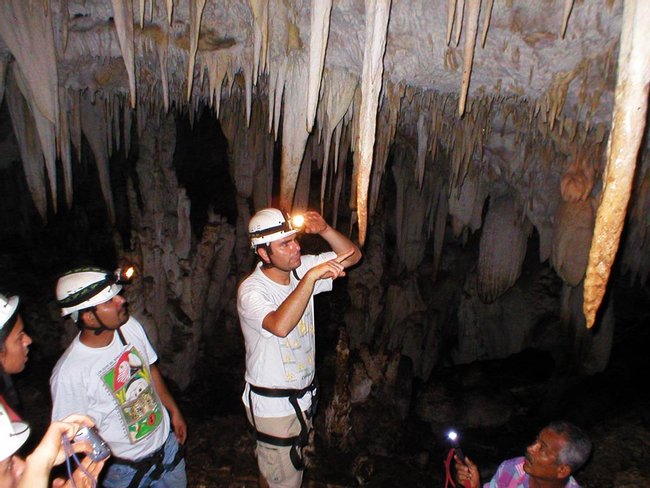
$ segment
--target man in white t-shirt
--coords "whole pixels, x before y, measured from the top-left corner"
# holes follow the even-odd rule
[[[315,407],[313,402],[319,390],[315,381],[315,348],[313,295],[332,289],[332,281],[345,275],[344,269],[355,264],[361,259],[361,251],[352,241],[328,225],[318,212],[308,211],[300,225],[280,209],[268,208],[259,211],[250,219],[249,232],[252,247],[260,260],[255,269],[241,284],[238,291],[238,311],[246,347],[246,385],[242,398],[247,414],[257,433],[257,456],[260,473],[260,487],[297,488],[301,486],[303,467],[302,448],[306,445]],[[300,227],[307,233],[320,235],[334,251],[315,255],[301,256],[296,234]]]
[[[92,417],[100,434],[111,448],[112,458],[102,480],[102,486],[109,488],[139,488],[150,487],[183,488],[187,485],[182,445],[186,441],[187,430],[184,418],[168,389],[155,363],[158,358],[140,323],[128,313],[126,301],[119,293],[122,288],[118,275],[98,268],[83,268],[68,272],[59,278],[56,289],[57,299],[64,316],[70,315],[81,330],[55,365],[50,381],[53,404],[52,420],[59,420],[73,413],[84,413]]]

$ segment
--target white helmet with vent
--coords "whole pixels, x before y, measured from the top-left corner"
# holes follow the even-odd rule
[[[56,291],[57,303],[61,308],[62,316],[70,315],[77,322],[79,311],[107,302],[117,295],[122,289],[116,274],[99,268],[88,267],[72,270],[60,277],[57,282]]]
[[[248,229],[252,248],[256,248],[257,246],[267,244],[297,233],[299,229],[293,225],[291,217],[284,211],[274,208],[266,208],[257,212],[250,220]]]

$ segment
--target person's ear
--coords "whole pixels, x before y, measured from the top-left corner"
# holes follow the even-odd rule
[[[262,260],[265,264],[270,264],[270,258],[267,251],[266,247],[260,246],[259,246],[256,251],[258,255]]]
[[[89,325],[96,325],[96,319],[95,314],[90,312],[91,311],[85,311],[80,314],[79,320],[83,322],[84,324]]]
[[[565,464],[560,464],[557,470],[559,480],[560,479],[565,479],[569,477],[570,476],[572,471],[569,465]]]

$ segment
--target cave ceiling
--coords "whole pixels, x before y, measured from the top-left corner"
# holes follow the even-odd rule
[[[72,152],[80,153],[82,133],[94,154],[110,218],[114,215],[108,167],[112,147],[130,144],[130,126],[142,130],[147,121],[167,112],[196,114],[201,106],[213,107],[232,146],[243,129],[282,139],[281,202],[286,207],[305,207],[299,174],[306,152],[316,159],[323,178],[321,201],[325,207],[325,189],[336,184],[341,146],[354,151],[354,183],[349,200],[358,226],[360,243],[364,243],[389,155],[409,172],[400,177],[432,201],[443,191],[455,234],[481,227],[483,205],[489,197],[499,202],[500,219],[486,215],[498,236],[503,220],[517,220],[513,233],[530,232],[531,223],[540,236],[540,260],[550,259],[559,276],[574,287],[584,280],[587,323],[592,323],[618,249],[624,219],[628,226],[624,267],[644,283],[650,266],[647,233],[650,201],[645,192],[650,184],[643,144],[647,103],[650,8],[645,1],[624,0],[365,0],[3,0],[0,4],[0,94],[8,106],[25,175],[37,209],[45,218],[48,203],[47,192],[64,194],[68,206],[72,201]],[[235,176],[257,171],[248,151],[231,149]],[[431,234],[436,206],[425,203],[424,221],[409,224]],[[265,203],[253,185],[235,181],[241,195]],[[0,141],[5,162],[10,152],[6,138]],[[569,256],[575,248],[583,249],[579,257]]]

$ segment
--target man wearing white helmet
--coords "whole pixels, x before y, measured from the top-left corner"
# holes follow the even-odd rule
[[[301,225],[280,209],[268,208],[259,211],[251,219],[249,225],[250,244],[260,260],[255,269],[241,284],[238,291],[238,311],[246,347],[246,385],[242,398],[249,418],[257,433],[257,456],[260,473],[260,486],[297,488],[301,485],[303,472],[302,449],[307,443],[318,389],[315,379],[315,344],[313,295],[332,289],[332,281],[345,275],[345,269],[361,260],[361,251],[352,241],[328,225],[321,215],[312,211],[307,212]],[[310,234],[317,234],[329,244],[333,252],[301,256],[296,234],[300,228]]]
[[[71,316],[81,330],[55,366],[50,380],[53,404],[52,419],[57,420],[76,412],[83,412],[94,418],[100,434],[109,445],[113,454],[113,461],[106,471],[102,486],[112,488],[159,486],[173,488],[186,486],[185,462],[180,444],[185,442],[187,432],[184,418],[168,389],[155,363],[158,358],[140,323],[128,313],[126,301],[119,293],[122,288],[118,274],[95,268],[83,268],[70,271],[59,278],[56,288],[57,301],[61,307],[63,316]],[[139,384],[136,395],[126,395],[132,384]]]

